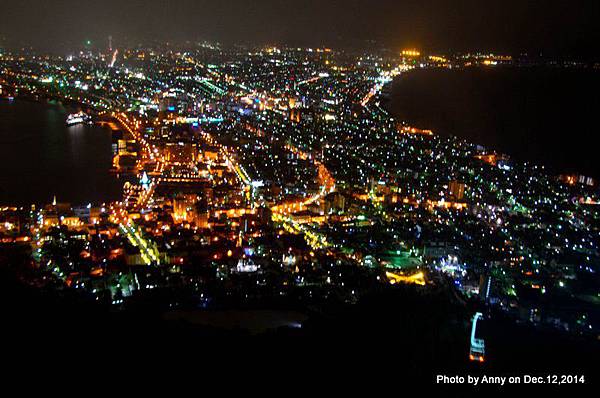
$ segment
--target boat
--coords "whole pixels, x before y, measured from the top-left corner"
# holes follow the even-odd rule
[[[69,114],[66,120],[66,124],[69,126],[86,123],[91,123],[91,117],[82,111],[79,111],[81,112],[70,114]]]

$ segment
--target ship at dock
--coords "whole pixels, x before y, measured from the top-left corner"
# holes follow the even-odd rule
[[[92,123],[92,118],[84,112],[82,111],[81,111],[77,113],[69,114],[66,120],[66,122],[67,126],[71,126],[79,124],[88,124]]]

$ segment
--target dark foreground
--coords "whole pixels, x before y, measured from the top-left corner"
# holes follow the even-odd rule
[[[395,390],[410,384],[421,388],[436,387],[436,375],[534,375],[563,374],[584,375],[586,384],[596,384],[598,370],[595,361],[600,353],[598,342],[567,337],[553,332],[541,331],[497,317],[486,327],[488,359],[484,364],[472,364],[467,361],[469,337],[467,311],[451,304],[444,292],[424,293],[410,286],[376,292],[351,306],[313,306],[275,309],[258,307],[218,308],[208,310],[168,311],[158,305],[140,305],[119,312],[87,301],[70,290],[40,290],[23,283],[20,270],[4,264],[0,272],[0,299],[2,315],[4,358],[14,370],[27,369],[27,373],[61,371],[62,377],[75,378],[81,371],[88,376],[105,377],[124,371],[129,376],[139,373],[145,377],[151,372],[175,372],[181,377],[189,371],[197,381],[212,380],[213,373],[225,379],[247,377],[268,386],[287,380],[305,386],[323,382],[345,389],[358,385]],[[293,319],[302,319],[300,328]]]

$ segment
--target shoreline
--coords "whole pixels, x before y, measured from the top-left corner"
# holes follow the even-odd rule
[[[488,72],[515,73],[521,72],[525,73],[535,81],[538,77],[531,74],[537,71],[548,74],[559,73],[565,68],[560,68],[549,65],[504,65],[491,68],[478,66],[467,67],[458,69],[428,68],[412,70],[396,77],[389,85],[387,98],[382,99],[381,106],[395,120],[422,129],[431,129],[437,135],[444,137],[453,137],[467,143],[483,147],[487,153],[494,153],[508,158],[522,164],[536,165],[545,169],[547,174],[556,177],[563,175],[583,175],[591,177],[596,180],[600,180],[600,169],[594,167],[589,164],[583,165],[577,163],[582,157],[570,154],[571,158],[556,160],[557,156],[552,156],[542,159],[539,153],[528,159],[532,152],[519,148],[519,139],[525,140],[535,149],[540,145],[546,145],[548,150],[553,150],[560,155],[569,151],[557,151],[557,144],[551,147],[552,140],[546,139],[540,140],[541,133],[531,129],[527,135],[517,134],[513,132],[501,134],[497,132],[478,129],[480,135],[484,137],[493,137],[513,149],[507,150],[484,140],[472,138],[475,128],[465,123],[463,127],[459,126],[452,129],[438,127],[443,124],[449,122],[438,115],[434,115],[433,119],[428,122],[423,121],[427,112],[418,112],[413,109],[405,110],[405,114],[413,113],[413,117],[402,117],[400,109],[403,104],[424,101],[415,94],[416,87],[428,86],[428,88],[441,88],[443,82],[450,86],[448,75],[467,74],[479,74]],[[400,85],[403,80],[414,78],[415,73],[439,74],[435,83],[411,80],[408,94],[401,90]],[[587,68],[567,68],[567,73],[597,73],[597,69]],[[482,106],[482,118],[496,115],[495,111]],[[442,103],[437,105],[449,115],[451,106],[446,106]],[[432,93],[432,97],[444,97],[444,90]],[[480,76],[461,77],[465,80],[475,82]],[[466,95],[464,101],[470,100],[476,94]],[[493,84],[491,75],[488,80]],[[483,91],[491,89],[487,86]],[[499,130],[499,126],[492,126]],[[549,161],[554,159],[556,163]]]
[[[30,150],[27,146],[34,145],[33,156],[43,150],[43,141],[51,140],[55,146],[52,150],[57,151],[64,150],[69,153],[74,164],[68,166],[59,154],[51,155],[55,158],[47,161],[56,162],[65,170],[74,169],[75,174],[80,173],[78,177],[67,175],[58,177],[57,181],[73,178],[82,178],[93,181],[85,190],[100,192],[105,189],[97,187],[93,182],[100,181],[103,185],[107,184],[107,178],[114,180],[118,191],[122,191],[122,181],[111,171],[110,166],[102,174],[94,171],[88,174],[76,171],[90,166],[95,170],[98,160],[90,160],[89,156],[98,157],[93,155],[94,149],[98,143],[98,138],[90,140],[88,138],[82,143],[81,139],[69,133],[70,138],[61,136],[56,138],[49,136],[44,137],[44,133],[39,131],[35,134],[41,141],[31,144],[31,136],[20,137],[9,132],[16,127],[10,125],[15,121],[7,121],[7,131],[3,131],[3,138],[7,139],[5,149],[9,148],[9,153],[14,149],[18,152],[10,162],[14,162],[18,159],[28,157],[28,152],[22,153],[18,148]],[[87,113],[91,108],[75,101],[61,100],[57,98],[39,97],[27,95],[20,95],[12,99],[0,98],[0,103],[5,109],[14,104],[20,103],[29,106],[38,106],[45,111],[65,114],[84,109]],[[31,199],[23,198],[15,200],[0,200],[0,208],[10,208],[27,209],[33,206],[42,207],[50,203],[54,193],[48,190],[48,199],[35,199],[36,194],[32,195]],[[104,204],[120,199],[119,194],[111,195],[113,188],[108,188],[105,199],[69,199],[63,201],[72,205]],[[97,114],[92,114],[93,123],[79,125],[67,126],[63,119],[64,129],[76,128],[97,129],[107,132],[111,130],[97,121]],[[6,177],[6,183],[2,190],[7,192],[14,191],[19,183],[15,177]],[[47,129],[49,124],[53,124],[53,129],[61,128],[56,120],[39,120],[43,123],[47,123],[40,129]],[[79,150],[72,145],[91,145],[82,153],[72,152]],[[48,178],[39,177],[39,182],[34,185],[43,185]],[[43,169],[33,167],[29,173],[37,173]],[[80,180],[73,183],[76,187],[85,182]],[[31,127],[33,133],[40,128]],[[112,158],[110,143],[108,149]],[[28,185],[35,184],[31,181],[27,181]],[[58,201],[63,202],[58,194]],[[112,132],[109,140],[112,142]],[[79,191],[71,189],[74,193]],[[33,176],[30,180],[36,180]],[[61,174],[59,169],[57,174]],[[11,175],[8,171],[6,175]]]
[[[23,101],[45,105],[46,104],[52,104],[52,101],[57,101],[58,104],[66,108],[69,107],[74,109],[78,109],[83,110],[85,109],[86,113],[93,112],[97,114],[100,112],[98,110],[84,103],[73,100],[55,97],[45,96],[40,97],[36,96],[28,95],[16,95],[10,98],[4,97],[0,97],[0,101],[12,102],[17,101]]]

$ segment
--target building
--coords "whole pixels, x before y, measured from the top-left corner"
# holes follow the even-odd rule
[[[173,164],[187,164],[196,162],[198,158],[198,152],[197,145],[190,142],[168,142],[165,147],[165,157],[167,161]]]
[[[455,201],[459,201],[463,199],[464,198],[465,188],[465,184],[457,181],[451,181],[448,186],[448,191],[450,198],[454,200]]]

